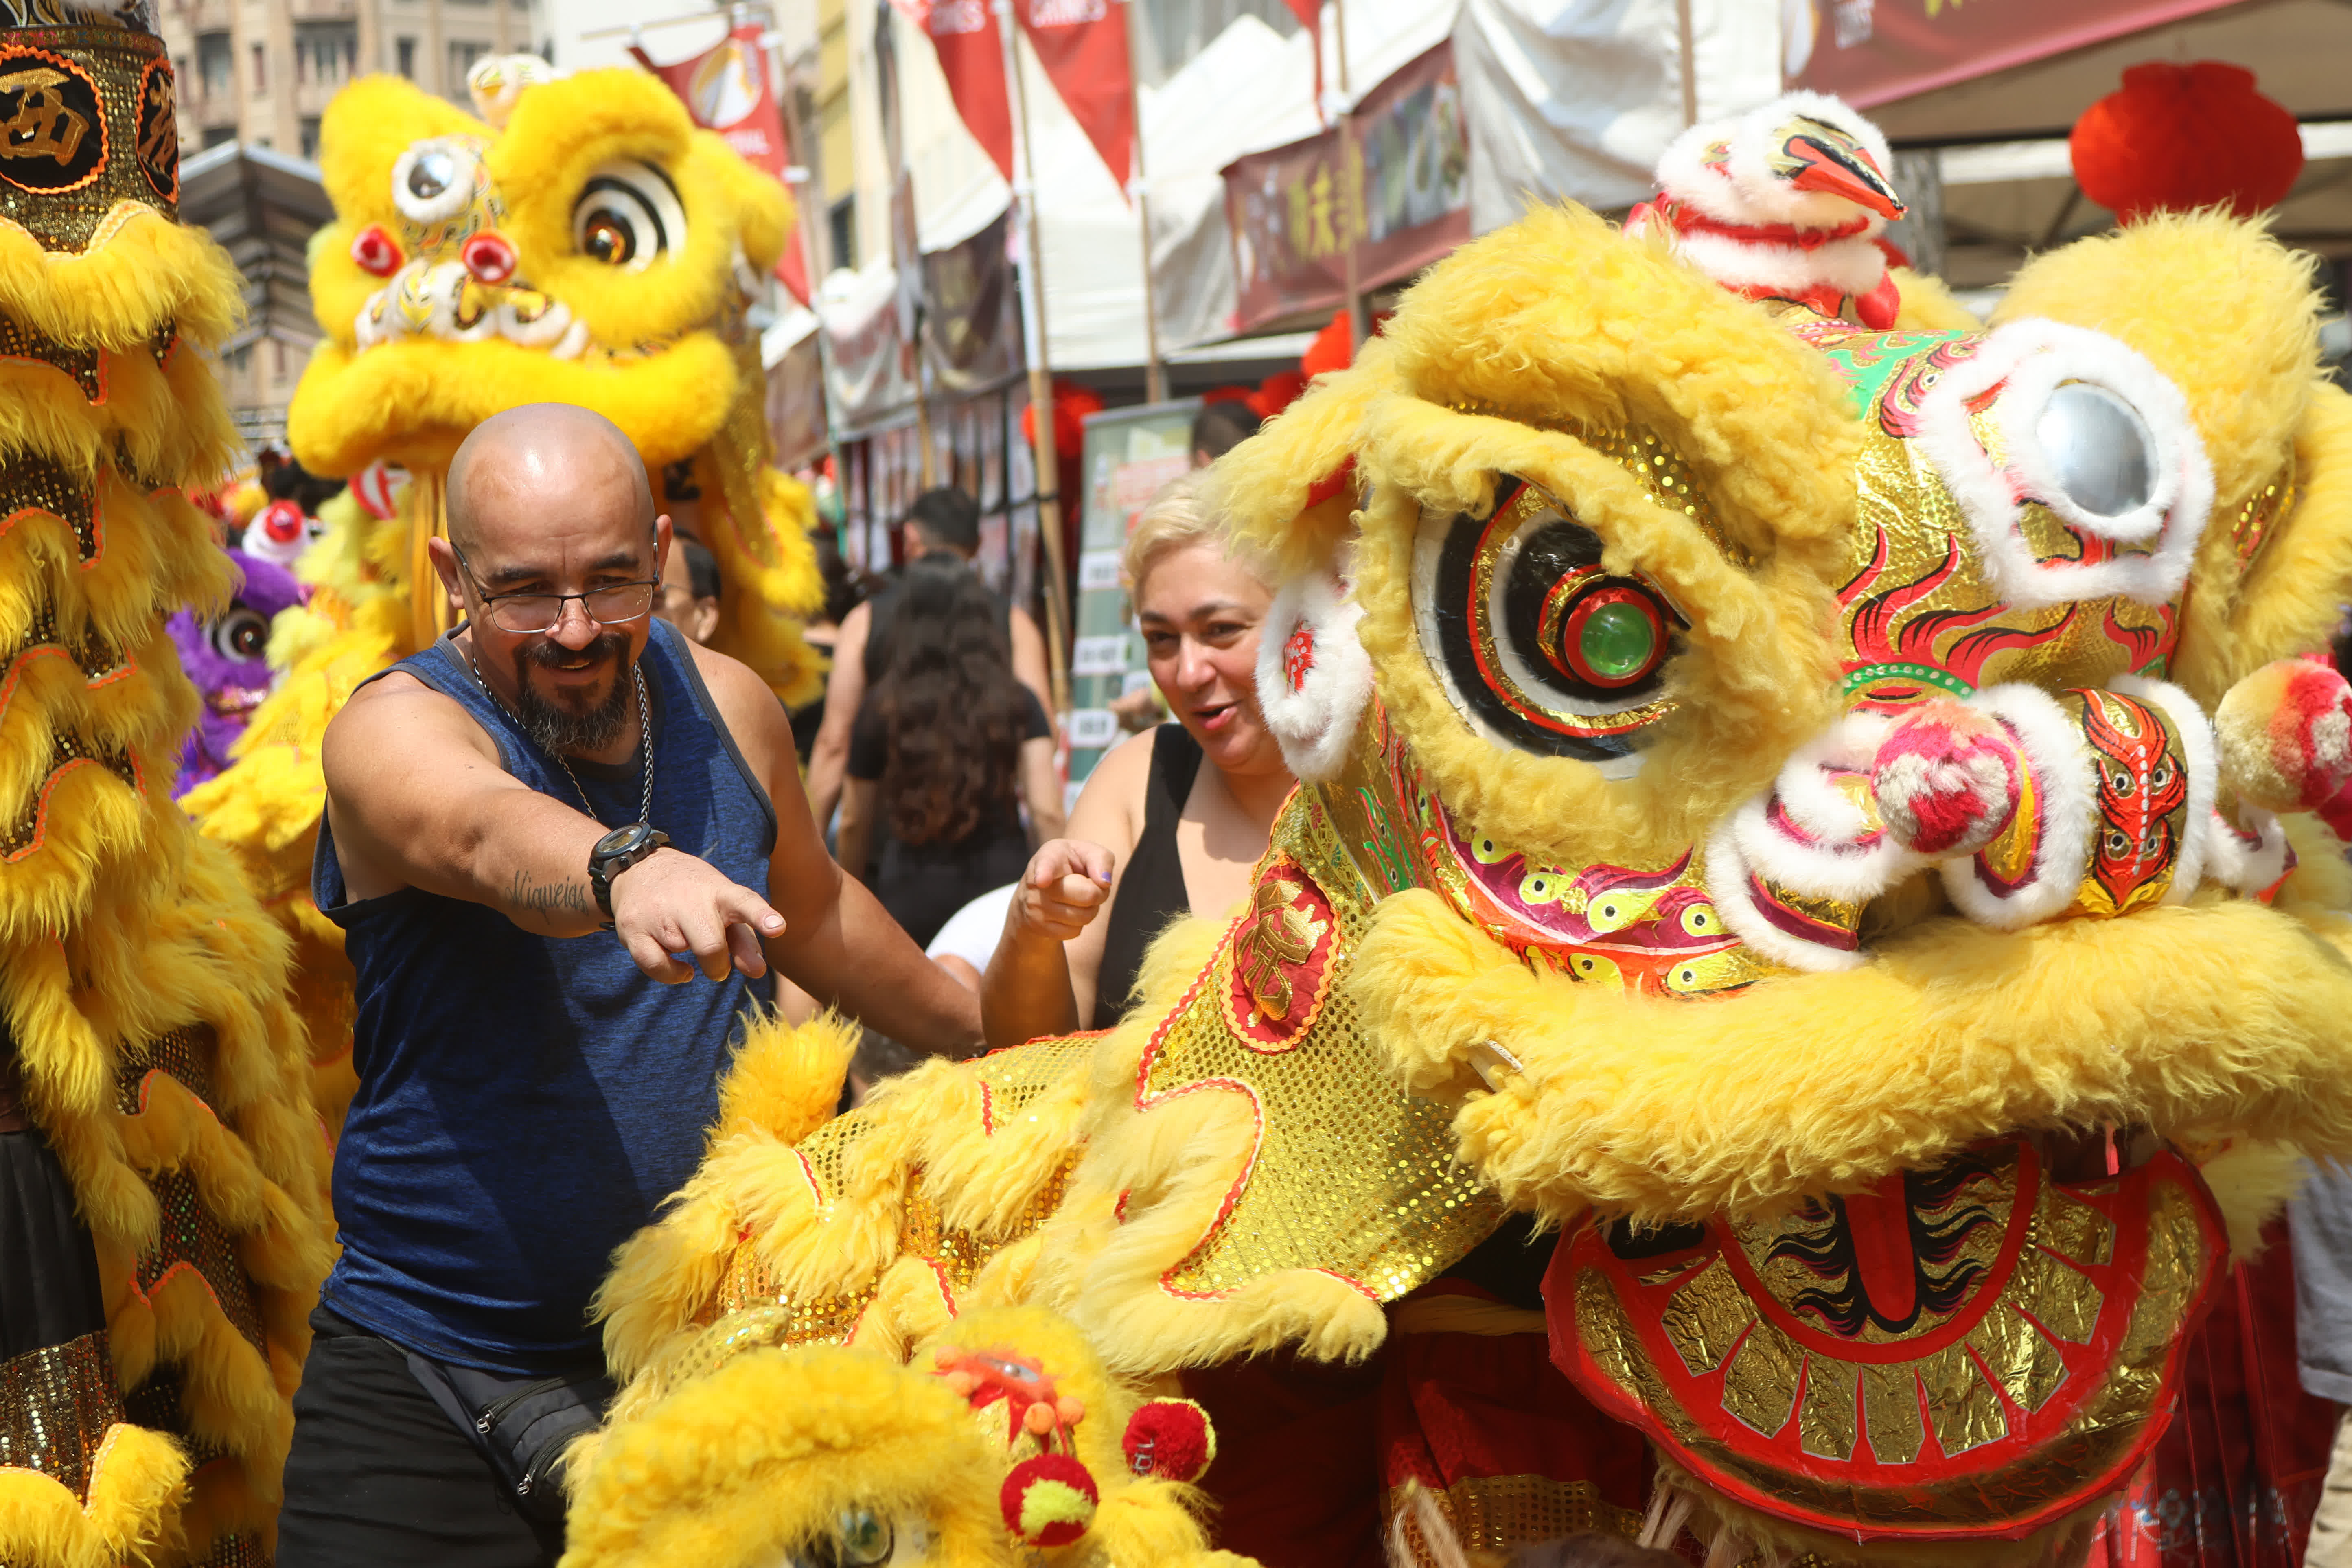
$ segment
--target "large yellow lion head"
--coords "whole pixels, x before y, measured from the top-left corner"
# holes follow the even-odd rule
[[[2142,1420],[2248,1196],[2215,1151],[2352,1143],[2343,1016],[2352,998],[2340,846],[2306,812],[2352,772],[2352,701],[2332,668],[2285,659],[2324,647],[2352,580],[2352,403],[2318,379],[2307,268],[2257,229],[2212,217],[2155,220],[2034,262],[1988,327],[1916,278],[1892,331],[1736,299],[1667,251],[1575,210],[1545,210],[1457,252],[1414,288],[1371,351],[1224,462],[1219,479],[1237,531],[1284,578],[1259,674],[1267,715],[1376,904],[1346,984],[1369,1029],[1412,1089],[1453,1107],[1460,1152],[1506,1203],[1571,1226],[1553,1271],[1555,1352],[1596,1398],[1723,1496],[1790,1524],[1899,1539],[2058,1524],[2134,1464],[2161,1423]],[[1928,1483],[1961,1456],[1999,1507],[1982,1518]],[[2089,1433],[2074,1481],[2051,1486],[2047,1445]],[[1352,459],[1346,498],[1309,488]]]

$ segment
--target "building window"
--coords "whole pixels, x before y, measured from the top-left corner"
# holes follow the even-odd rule
[[[266,94],[268,90],[267,52],[264,45],[257,43],[250,47],[253,89],[257,94]]]
[[[202,134],[202,146],[207,149],[236,140],[236,129],[234,125],[216,125],[204,128]]]
[[[404,78],[415,80],[415,50],[416,41],[414,37],[403,37],[395,40],[397,73]]]
[[[295,45],[298,79],[328,87],[341,86],[353,73],[356,63],[357,41],[355,25],[332,21],[329,23],[298,23]]]
[[[232,36],[225,31],[202,34],[196,38],[197,66],[201,94],[207,99],[229,97],[234,93]]]
[[[304,159],[315,161],[319,154],[320,137],[321,121],[318,116],[303,118],[299,122],[300,154]]]
[[[490,46],[486,43],[469,40],[450,40],[447,46],[449,69],[446,87],[453,98],[464,92],[467,75],[475,63],[490,53]]]
[[[833,204],[828,214],[833,266],[855,269],[856,263],[855,196],[845,196]]]
[[[272,338],[270,342],[272,364],[271,373],[273,381],[281,381],[285,378],[287,370],[285,346],[282,341]]]

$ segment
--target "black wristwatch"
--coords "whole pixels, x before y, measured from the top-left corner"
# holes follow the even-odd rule
[[[610,884],[616,876],[671,843],[666,834],[640,822],[614,829],[598,841],[592,849],[588,871],[593,895],[608,923],[613,920]]]

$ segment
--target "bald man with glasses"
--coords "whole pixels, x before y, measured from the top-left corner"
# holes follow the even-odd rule
[[[772,970],[894,1038],[946,1055],[979,1045],[977,1005],[828,857],[809,815],[785,713],[751,669],[688,641],[650,612],[672,539],[635,450],[617,428],[584,409],[541,404],[495,416],[467,437],[449,470],[449,538],[431,542],[431,561],[462,625],[358,690],[325,733],[327,802],[313,879],[319,909],[342,928],[356,976],[356,1093],[336,1152],[333,1183],[342,1253],[323,1290],[296,1413],[278,1557],[283,1568],[421,1563],[493,1565],[551,1563],[562,1547],[562,1489],[547,1467],[609,1396],[589,1302],[613,1252],[692,1173],[717,1110],[716,1087],[744,1011],[769,1000]]]

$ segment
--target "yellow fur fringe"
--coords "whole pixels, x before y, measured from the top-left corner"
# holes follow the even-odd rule
[[[1657,1001],[1528,971],[1499,946],[1454,918],[1435,894],[1415,890],[1383,903],[1358,958],[1354,994],[1402,1070],[1419,1091],[1464,1100],[1455,1126],[1464,1153],[1511,1205],[1561,1223],[1594,1207],[1646,1220],[1775,1213],[1811,1193],[1858,1190],[1894,1170],[1930,1167],[1977,1139],[2021,1128],[2137,1123],[2185,1142],[2225,1130],[2322,1154],[2352,1150],[2352,1047],[2340,1025],[2352,1012],[2352,924],[2335,918],[2308,924],[2256,904],[2230,902],[2140,911],[2126,921],[2053,922],[2004,934],[1939,920],[1902,933],[1861,971],[1768,979],[1727,1003]],[[1459,1048],[1481,1039],[1502,1043],[1526,1068],[1487,1093],[1460,1063]],[[2167,984],[2154,991],[2135,978],[2161,973]]]
[[[793,1352],[763,1350],[744,1353],[574,1450],[567,1550],[560,1568],[701,1568],[713,1563],[782,1562],[832,1534],[845,1511],[862,1508],[906,1531],[926,1526],[934,1533],[923,1560],[948,1568],[1013,1568],[1020,1561],[999,1517],[995,1494],[1002,1473],[966,1404],[940,1382],[870,1352],[823,1347]]]
[[[110,1568],[176,1555],[184,1546],[177,1503],[189,1469],[187,1458],[171,1439],[152,1431],[127,1425],[110,1427],[93,1463],[86,1501],[39,1471],[18,1468],[0,1468],[0,1559],[45,1568]]]
[[[325,1147],[307,1093],[306,1035],[285,999],[289,946],[218,848],[199,839],[170,794],[179,742],[198,708],[161,620],[183,604],[218,605],[231,575],[204,521],[175,486],[212,483],[233,443],[218,385],[197,347],[218,341],[238,310],[235,269],[205,235],[136,216],[87,256],[29,254],[21,230],[0,234],[0,310],[100,357],[97,395],[63,374],[21,363],[6,367],[0,458],[53,463],[94,499],[90,555],[59,518],[27,510],[0,528],[0,645],[13,649],[0,684],[0,821],[31,821],[31,837],[0,864],[0,1016],[13,1039],[27,1106],[56,1152],[94,1242],[118,1383],[125,1391],[163,1374],[177,1382],[184,1432],[219,1453],[195,1478],[167,1436],[122,1426],[113,1432],[83,1505],[48,1479],[20,1471],[0,1478],[0,1557],[33,1566],[203,1555],[221,1531],[269,1531],[312,1301],[328,1264]],[[190,1227],[218,1239],[236,1274],[207,1279],[182,1256]],[[223,1308],[250,1299],[258,1348]],[[183,336],[159,364],[146,344],[173,323]],[[146,1053],[168,1036],[181,1042],[153,1065]]]

